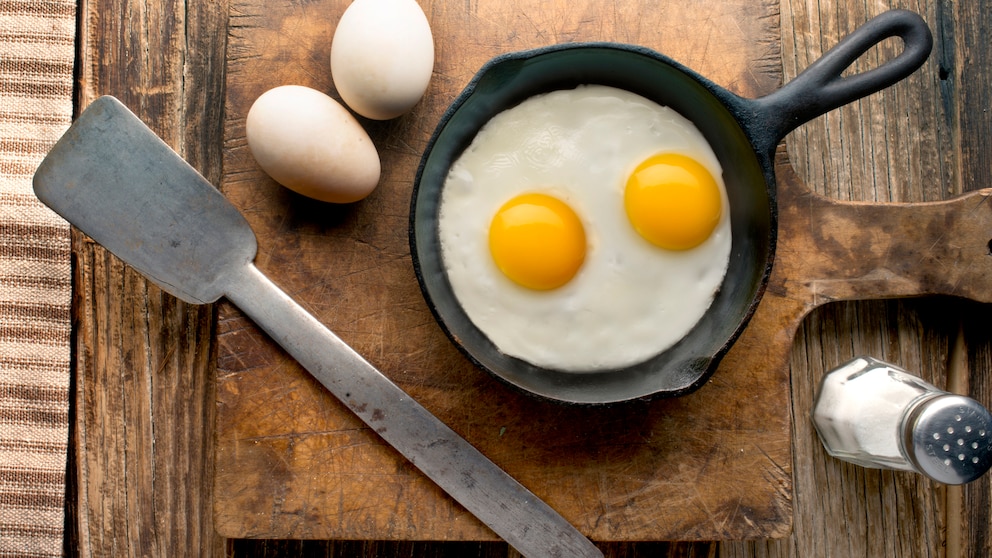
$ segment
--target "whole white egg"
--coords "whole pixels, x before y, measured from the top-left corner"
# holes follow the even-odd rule
[[[332,77],[336,88],[343,101],[357,113],[370,119],[385,120],[397,117],[409,111],[424,95],[433,72],[434,60],[433,36],[426,16],[415,0],[355,0],[346,10],[339,21],[333,37],[330,56]]]
[[[381,170],[378,153],[373,143],[356,118],[339,103],[324,93],[304,86],[288,85],[274,88],[262,94],[252,105],[246,118],[246,135],[249,148],[259,166],[277,182],[298,193],[322,201],[340,203],[355,202],[368,196],[377,186]]]

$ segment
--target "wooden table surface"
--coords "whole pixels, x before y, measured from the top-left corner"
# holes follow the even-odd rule
[[[186,305],[164,294],[79,234],[75,234],[75,345],[67,543],[70,552],[88,556],[156,555],[513,556],[514,552],[499,542],[269,541],[227,540],[216,534],[213,511],[215,459],[217,307]],[[605,543],[601,547],[612,556],[990,556],[991,482],[985,477],[965,487],[944,487],[910,474],[865,470],[827,457],[807,419],[816,384],[825,371],[856,355],[867,354],[903,365],[935,383],[992,404],[992,330],[986,326],[988,306],[956,298],[932,297],[907,300],[839,302],[820,306],[801,323],[790,352],[792,439],[792,532],[779,539],[749,541]],[[890,7],[910,8],[924,16],[936,36],[934,51],[924,68],[899,85],[822,117],[792,133],[784,143],[797,177],[816,192],[840,200],[891,202],[937,201],[991,185],[986,137],[990,129],[987,30],[992,20],[986,3],[933,3],[887,0],[866,5],[852,0],[768,0],[760,4],[780,29],[780,42],[768,45],[779,53],[786,80],[867,19]],[[226,63],[241,14],[235,0],[146,2],[81,0],[79,106],[102,94],[113,94],[125,101],[213,183],[221,184],[224,156]]]

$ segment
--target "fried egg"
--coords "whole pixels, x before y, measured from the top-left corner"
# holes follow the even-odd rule
[[[469,319],[503,353],[542,367],[565,371],[588,372],[621,368],[640,363],[668,349],[686,335],[708,309],[726,274],[731,246],[730,214],[719,161],[700,131],[676,111],[624,90],[595,84],[537,95],[493,117],[451,167],[441,194],[438,228],[443,265],[454,294]]]

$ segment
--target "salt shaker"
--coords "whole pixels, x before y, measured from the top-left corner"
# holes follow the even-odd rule
[[[992,466],[992,415],[977,400],[941,390],[899,367],[868,357],[862,357],[853,360],[830,372],[823,378],[814,406],[812,416],[817,431],[829,455],[866,467],[913,471],[945,484],[964,484],[979,478]]]

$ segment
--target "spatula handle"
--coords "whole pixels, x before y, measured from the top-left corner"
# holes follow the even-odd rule
[[[567,521],[413,399],[288,296],[250,263],[246,270],[228,290],[226,297],[244,312],[364,422],[457,501],[523,555],[529,557],[602,557],[602,553]]]

